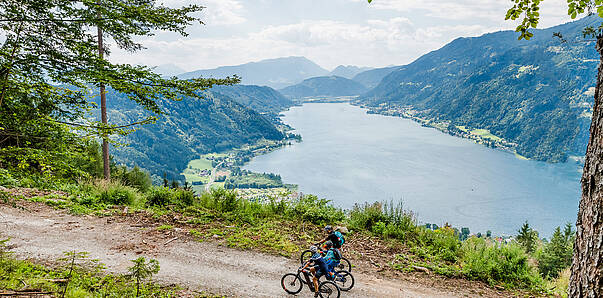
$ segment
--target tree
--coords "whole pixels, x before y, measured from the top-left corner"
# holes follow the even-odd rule
[[[603,238],[603,219],[598,215],[603,213],[603,88],[603,63],[600,62],[596,84],[589,142],[587,148],[582,178],[582,192],[576,224],[577,230],[575,238],[574,251],[569,287],[569,297],[603,297],[603,275],[599,266],[603,261],[603,250],[600,245]],[[514,6],[507,11],[506,19],[516,20],[520,18],[521,22],[515,30],[520,33],[519,39],[528,39],[534,35],[528,29],[537,27],[540,17],[539,12],[541,0],[514,0]],[[579,15],[596,11],[599,17],[603,17],[603,0],[568,0],[568,14],[574,19]],[[599,29],[585,28],[583,33],[596,39],[595,47],[603,62],[603,36],[600,25]]]
[[[144,257],[140,257],[131,261],[135,264],[132,267],[128,268],[129,273],[129,277],[135,279],[136,283],[136,297],[139,297],[140,287],[141,283],[146,279],[151,277],[159,272],[160,268],[158,260],[152,259],[147,262]]]
[[[563,233],[558,226],[552,237],[550,242],[545,245],[542,253],[538,258],[538,268],[541,274],[546,277],[556,278],[561,271],[571,265],[573,248],[572,249],[573,241],[573,232],[571,224],[565,226]]]
[[[106,113],[105,87],[124,94],[130,99],[157,115],[162,113],[157,103],[158,99],[179,100],[187,96],[200,97],[199,92],[216,84],[231,84],[239,82],[238,78],[180,80],[176,78],[163,78],[148,67],[113,63],[105,58],[111,53],[105,39],[122,49],[133,52],[143,49],[142,45],[136,41],[136,37],[152,35],[155,30],[171,31],[186,36],[185,29],[194,22],[201,22],[193,14],[204,9],[198,5],[191,5],[179,8],[170,8],[157,3],[153,0],[82,0],[78,1],[60,0],[43,1],[33,0],[5,0],[0,2],[0,34],[5,38],[0,47],[0,108],[39,111],[33,114],[31,122],[43,126],[58,123],[87,130],[103,139],[104,176],[109,177],[108,139],[111,135],[118,132],[123,133],[133,125],[151,122],[156,117],[150,117],[134,123],[119,125],[109,125]],[[101,89],[101,122],[83,122],[82,113],[91,105],[87,96],[92,86]],[[28,137],[13,127],[6,127],[1,123],[0,134],[7,147],[18,143],[17,138]]]
[[[536,246],[536,242],[538,238],[538,233],[529,226],[528,221],[526,221],[518,231],[518,234],[516,238],[517,241],[524,250],[529,254],[535,251]]]

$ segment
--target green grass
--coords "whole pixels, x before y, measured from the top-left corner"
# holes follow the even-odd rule
[[[456,128],[462,131],[467,133],[468,132],[470,131],[465,127],[467,126],[456,126]]]
[[[200,158],[202,159],[196,159],[189,162],[188,167],[189,167],[201,170],[208,169],[208,170],[213,168],[212,165],[212,161],[209,160],[204,158]]]
[[[0,249],[0,290],[9,291],[30,290],[34,291],[51,292],[53,297],[61,297],[64,290],[67,298],[94,297],[129,297],[134,298],[136,294],[136,284],[134,280],[125,275],[110,274],[104,271],[103,265],[94,260],[87,259],[84,254],[77,254],[84,257],[77,259],[75,268],[69,276],[70,267],[69,260],[64,260],[51,267],[38,265],[29,261],[19,260],[10,256],[3,245]],[[174,285],[168,286],[159,285],[152,282],[142,282],[139,297],[179,297],[182,289]],[[218,297],[196,294],[192,297]]]
[[[472,134],[477,135],[483,138],[488,139],[495,141],[499,141],[503,140],[499,137],[492,134],[491,133],[489,130],[485,129],[475,129],[471,131]]]

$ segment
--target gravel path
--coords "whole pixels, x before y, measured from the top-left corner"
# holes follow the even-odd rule
[[[288,297],[279,285],[282,275],[296,270],[297,264],[290,259],[261,253],[231,249],[212,243],[177,239],[165,245],[165,239],[158,240],[148,236],[144,229],[124,222],[114,222],[109,219],[89,216],[74,216],[49,208],[41,207],[37,210],[28,211],[0,205],[0,235],[11,238],[10,243],[19,257],[49,260],[54,260],[62,256],[63,252],[72,250],[89,252],[91,257],[98,259],[112,272],[124,273],[131,264],[130,260],[142,256],[155,258],[159,261],[161,269],[154,279],[171,284],[177,284],[198,290],[238,297]],[[356,286],[349,292],[343,293],[341,297],[458,297],[448,293],[406,281],[384,279],[354,272]],[[308,289],[304,289],[298,297],[312,297]]]

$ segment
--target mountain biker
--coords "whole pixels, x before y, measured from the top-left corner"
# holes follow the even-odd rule
[[[317,246],[311,246],[310,249],[313,255],[304,266],[301,270],[303,271],[307,268],[312,264],[314,265],[309,269],[313,276],[313,282],[315,290],[315,297],[318,297],[319,293],[318,288],[318,279],[324,274],[328,273],[329,271],[328,267]],[[327,278],[331,279],[331,276],[327,274]]]
[[[325,245],[326,250],[323,258],[324,258],[326,264],[328,269],[328,271],[332,276],[333,274],[335,266],[336,268],[340,263],[340,261],[342,257],[341,253],[338,248],[333,247],[333,243],[331,241],[327,241],[326,240]]]
[[[341,249],[342,244],[346,241],[345,240],[342,234],[338,231],[334,231],[334,230],[331,225],[327,225],[324,229],[328,234],[326,238],[318,243],[318,244],[322,244],[326,242],[327,241],[331,241],[333,245],[333,247],[337,249]]]

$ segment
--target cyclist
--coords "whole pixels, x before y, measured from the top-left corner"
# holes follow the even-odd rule
[[[342,257],[341,253],[338,248],[333,247],[333,243],[330,241],[326,241],[325,244],[325,248],[324,257],[328,270],[328,271],[332,276],[334,274],[334,270],[340,263],[340,261]]]
[[[318,278],[324,274],[329,272],[329,270],[326,262],[317,246],[311,246],[310,249],[313,255],[310,259],[301,270],[303,271],[307,268],[312,264],[313,266],[309,269],[313,276],[313,282],[315,290],[315,297],[318,297],[319,293],[318,290]],[[331,275],[327,275],[328,278],[331,279]]]
[[[345,240],[344,239],[343,235],[338,231],[334,231],[334,230],[331,225],[327,225],[324,229],[328,234],[326,238],[318,243],[318,244],[322,244],[326,242],[327,241],[331,241],[333,245],[333,247],[337,249],[341,249],[341,247]]]

